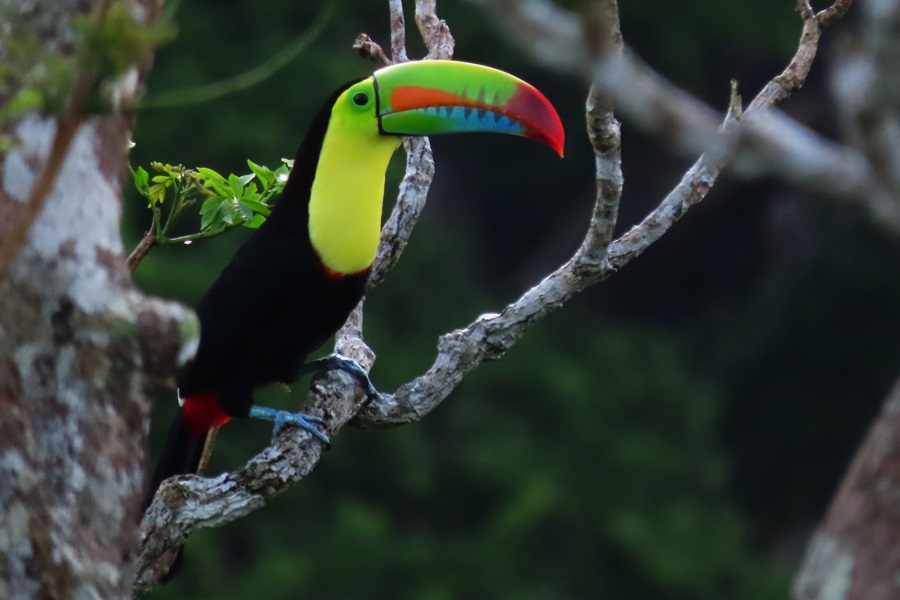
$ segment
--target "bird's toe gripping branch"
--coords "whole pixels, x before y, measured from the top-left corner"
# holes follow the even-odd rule
[[[314,437],[324,444],[326,448],[330,447],[330,438],[319,430],[320,426],[324,429],[325,425],[323,420],[313,416],[254,405],[250,410],[249,417],[262,419],[274,422],[273,437],[285,426],[290,424],[297,425],[308,432]]]
[[[370,398],[377,396],[378,392],[371,380],[367,371],[357,362],[339,354],[335,353],[320,359],[304,364],[302,370],[306,373],[339,370],[343,371],[357,378],[366,390],[367,397]]]
[[[319,429],[325,427],[324,421],[318,417],[255,405],[250,408],[249,417],[268,420],[274,422],[273,436],[277,434],[283,426],[290,424],[298,425],[324,444],[326,448],[330,447],[330,438]],[[354,360],[337,354],[333,354],[317,360],[306,363],[300,368],[300,374],[305,373],[341,370],[348,373],[357,378],[366,390],[367,398],[374,398],[378,393],[365,369]]]

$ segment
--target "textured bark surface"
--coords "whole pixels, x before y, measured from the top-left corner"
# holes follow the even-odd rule
[[[900,380],[897,380],[882,412],[863,442],[822,524],[810,545],[794,590],[797,600],[829,599],[892,600],[900,597],[900,472]]]
[[[0,598],[130,598],[142,490],[149,403],[144,391],[170,375],[186,340],[195,337],[196,325],[192,314],[178,306],[145,298],[133,288],[125,265],[120,234],[121,192],[130,122],[119,115],[81,119],[39,212],[0,287]],[[57,133],[58,119],[30,113],[10,129],[19,144],[0,158],[0,211],[11,223],[27,206],[31,192],[37,184]],[[76,2],[12,3],[2,8],[15,10],[44,35],[48,45],[64,53],[72,50],[72,16],[91,7]],[[134,70],[119,79],[116,91],[124,96],[137,94],[138,73]],[[156,2],[132,2],[130,8],[142,18],[155,18]]]

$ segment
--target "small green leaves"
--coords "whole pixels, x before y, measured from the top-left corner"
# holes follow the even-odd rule
[[[165,200],[166,190],[169,188],[175,188],[181,184],[186,170],[180,166],[162,165],[154,162],[151,166],[158,171],[162,171],[163,174],[152,177],[153,185],[150,186],[149,193],[151,204],[161,204]]]
[[[240,202],[250,208],[252,212],[260,215],[264,217],[264,218],[268,217],[272,210],[265,204],[257,200],[246,198]]]
[[[248,159],[247,163],[252,172],[255,174],[260,183],[265,188],[269,188],[275,180],[275,174],[271,170],[264,166],[259,165]]]
[[[200,208],[201,222],[201,232],[211,235],[217,234],[225,231],[243,223],[246,219],[240,213],[239,208],[236,203],[229,202],[229,199],[219,196],[215,196],[207,199]]]
[[[139,166],[137,170],[132,172],[132,174],[137,191],[143,196],[150,199],[149,184],[149,174],[144,168]]]
[[[239,226],[258,228],[271,213],[270,203],[284,188],[293,161],[283,160],[281,166],[274,170],[247,160],[252,173],[242,175],[230,174],[226,177],[209,168],[200,167],[195,170],[179,165],[170,165],[157,162],[151,163],[151,169],[157,174],[152,176],[142,167],[132,171],[135,187],[142,196],[147,199],[157,225],[157,243],[164,245],[182,243],[214,236]],[[200,201],[200,232],[169,238],[169,231],[184,208]],[[168,209],[164,220],[161,206],[168,200]]]

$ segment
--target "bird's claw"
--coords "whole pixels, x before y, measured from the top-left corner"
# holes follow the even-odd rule
[[[322,432],[319,428],[325,428],[325,422],[320,418],[300,413],[296,413],[259,406],[252,406],[249,417],[259,418],[272,421],[274,423],[273,432],[273,438],[279,433],[281,429],[287,425],[296,425],[303,429],[324,444],[327,450],[331,446],[329,437]]]
[[[336,353],[303,365],[305,371],[324,371],[341,370],[357,378],[365,389],[368,398],[372,398],[377,396],[378,392],[371,380],[367,371],[356,361]]]
[[[372,397],[377,396],[378,392],[371,380],[367,371],[360,365],[355,360],[338,355],[335,355],[336,368],[356,377],[365,388],[367,397]]]
[[[300,413],[293,413],[286,411],[279,411],[274,421],[273,433],[273,437],[279,433],[281,429],[287,425],[297,425],[311,434],[326,446],[326,448],[330,447],[330,441],[329,437],[320,431],[319,427],[324,428],[325,425],[323,419]]]

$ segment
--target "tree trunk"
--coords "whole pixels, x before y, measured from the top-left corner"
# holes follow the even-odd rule
[[[827,515],[810,544],[794,588],[794,597],[798,600],[893,600],[900,597],[900,513],[897,508],[900,497],[900,381],[898,379],[887,399],[881,414],[873,425],[859,449],[830,507]]]
[[[13,244],[14,226],[35,204],[34,190],[49,186],[36,205],[40,208],[4,274],[0,268],[0,598],[130,598],[134,553],[137,546],[149,406],[146,391],[170,375],[185,338],[197,330],[191,314],[178,306],[145,298],[133,288],[124,260],[120,231],[121,194],[130,130],[130,120],[116,114],[76,119],[73,136],[59,157],[63,164],[55,173],[46,169],[58,144],[61,118],[29,114],[8,129],[16,145],[0,158],[0,247]],[[86,3],[5,1],[0,9],[17,13],[47,48],[64,56],[72,50],[73,18]],[[140,74],[135,69],[116,80],[114,94],[135,96]],[[132,13],[155,19],[157,7],[151,0],[132,0],[127,6]],[[2,27],[0,35],[9,36],[9,27]]]

